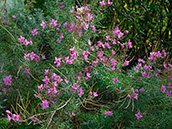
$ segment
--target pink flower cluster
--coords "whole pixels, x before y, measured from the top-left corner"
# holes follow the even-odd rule
[[[36,62],[39,62],[40,61],[40,57],[35,53],[34,52],[30,52],[32,53],[24,54],[24,58],[28,61],[31,59],[31,60],[35,59]],[[45,59],[45,58],[42,54],[42,58]],[[30,59],[29,58],[30,56]]]
[[[92,96],[96,97],[98,96],[97,92],[90,92],[90,95],[94,95]]]
[[[27,46],[28,44],[32,45],[33,43],[31,39],[28,40],[23,37],[20,35],[20,38],[18,38],[19,43],[21,43],[22,41],[24,45]],[[24,41],[24,42],[23,42],[23,41]]]
[[[104,1],[104,0],[100,2],[99,2],[101,6],[105,6],[106,4]],[[110,2],[110,0],[108,0],[107,4],[110,5],[114,4],[112,3],[114,2]]]
[[[7,76],[4,78],[3,79],[4,83],[1,85],[10,85],[11,86],[12,81],[11,80],[12,78],[10,74],[9,76]]]
[[[7,119],[10,123],[11,117],[12,119],[12,120],[16,121],[20,121],[19,120],[20,115],[14,114],[13,114],[8,110],[6,110],[7,115]]]
[[[150,52],[150,57],[147,58],[151,61],[152,61],[156,58],[162,58],[166,57],[166,53],[164,49],[162,52],[162,54],[160,51],[156,52]]]
[[[60,7],[61,9],[64,8],[63,2],[60,3],[61,6]]]
[[[171,96],[171,93],[172,91],[167,91],[166,90],[166,86],[164,85],[162,85],[161,88],[161,92],[165,93],[165,90],[166,92],[167,97],[168,96]],[[172,89],[172,83],[169,83],[169,86],[167,87],[168,89]]]
[[[113,115],[112,111],[106,111],[106,109],[104,114],[107,118],[108,114],[109,116]]]

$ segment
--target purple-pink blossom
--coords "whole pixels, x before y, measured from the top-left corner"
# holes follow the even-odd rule
[[[102,1],[100,2],[99,2],[101,6],[103,6],[107,4],[103,1]]]
[[[80,86],[80,84],[79,86],[76,82],[73,87],[72,85],[72,88],[70,89],[74,94],[75,92]]]
[[[19,121],[19,115],[13,114],[12,120],[13,119],[15,121]]]
[[[48,84],[50,79],[50,77],[49,79],[46,75],[44,79],[41,80],[46,84]]]
[[[46,100],[43,100],[45,101],[42,101],[42,109],[50,108],[49,107],[48,103],[50,103]]]
[[[107,117],[109,114],[110,116],[113,115],[112,111],[106,111],[106,109],[104,115]]]
[[[19,43],[23,42],[25,38],[20,35],[20,38],[18,38]]]
[[[166,95],[169,96],[171,96],[171,93],[172,91],[166,91]]]
[[[118,78],[118,77],[114,78],[113,79],[114,83],[119,81]]]
[[[40,24],[43,28],[44,29],[46,24],[45,23],[43,20],[41,24]]]
[[[39,29],[35,29],[31,32],[33,35],[34,36],[38,34],[37,30]]]
[[[82,87],[81,87],[78,92],[80,98],[84,93],[82,89]]]
[[[166,90],[166,86],[162,85],[161,87],[161,91],[164,93]]]
[[[137,114],[134,115],[138,118],[136,119],[141,119],[139,118],[143,117],[140,113],[139,111]]]
[[[172,88],[172,83],[169,83],[169,84],[168,88]]]

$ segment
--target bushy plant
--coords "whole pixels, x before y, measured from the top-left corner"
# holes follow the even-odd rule
[[[172,67],[171,60],[165,50],[156,51],[156,48],[143,59],[139,57],[137,66],[130,70],[124,72],[123,68],[128,65],[136,56],[127,53],[132,49],[133,45],[131,41],[126,38],[129,32],[126,30],[120,30],[120,26],[110,27],[108,29],[101,27],[101,20],[104,16],[103,9],[113,6],[113,2],[108,1],[90,2],[90,4],[80,7],[75,11],[73,7],[68,5],[71,2],[60,2],[48,1],[45,6],[48,5],[46,13],[48,14],[45,18],[43,13],[36,9],[30,14],[27,10],[28,6],[22,9],[17,16],[11,16],[17,20],[4,25],[2,19],[0,24],[4,36],[9,36],[9,43],[13,45],[5,45],[3,37],[2,47],[8,50],[0,52],[3,54],[5,68],[3,67],[1,84],[1,88],[4,95],[8,100],[11,105],[6,108],[7,121],[18,123],[22,128],[29,124],[28,128],[38,125],[44,128],[116,128],[124,127],[133,128],[152,128],[156,127],[165,128],[171,127],[171,115],[170,111],[171,105],[171,92],[172,84],[171,75]],[[3,20],[8,13],[8,8],[3,9]],[[16,59],[8,58],[10,54],[14,55]],[[54,4],[55,9],[50,5]],[[9,99],[13,96],[14,100]],[[8,127],[4,124],[6,129]],[[26,17],[24,14],[28,14]]]

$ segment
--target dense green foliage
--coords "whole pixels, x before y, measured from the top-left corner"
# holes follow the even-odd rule
[[[1,8],[0,13],[0,52],[1,56],[0,71],[0,129],[17,128],[22,129],[26,128],[30,129],[45,128],[50,128],[55,129],[62,128],[81,128],[85,129],[90,128],[103,128],[107,129],[114,128],[172,128],[172,115],[171,111],[172,105],[172,100],[171,95],[168,95],[168,91],[171,93],[170,84],[172,84],[172,60],[171,56],[172,48],[171,30],[172,26],[172,6],[169,0],[152,0],[148,1],[126,0],[111,0],[113,5],[107,5],[101,6],[100,1],[82,0],[66,0],[62,1],[50,0],[22,0],[6,1],[0,3]],[[53,98],[48,92],[53,92],[44,85],[44,89],[40,92],[38,86],[42,85],[47,75],[51,79],[48,85],[52,88],[53,82],[52,76],[54,72],[64,80],[56,85],[57,91]],[[78,15],[69,11],[79,12],[82,6],[87,6],[91,11],[84,11],[93,15],[93,20],[88,21],[89,28],[84,28],[86,25],[76,16],[81,16],[81,18],[88,18],[84,12]],[[12,116],[10,122],[6,119],[9,114],[5,111],[8,110],[14,114],[20,115],[20,120],[15,120]],[[31,57],[25,58],[26,54],[30,54],[33,52],[40,57],[39,61],[32,60]],[[32,40],[33,44],[25,45],[19,39],[20,35],[24,37],[28,40]],[[72,63],[66,63],[66,57],[74,54],[78,55],[76,59],[74,58]],[[118,26],[124,34],[122,38],[114,34],[114,31]],[[12,82],[11,86],[5,84],[4,78],[8,77],[12,76]],[[106,47],[99,46],[99,41],[110,44],[111,48]],[[55,66],[55,57],[62,59],[60,66]],[[77,82],[80,86],[75,93],[71,89]],[[55,19],[59,25],[59,30],[51,23]],[[49,107],[43,106],[44,100],[49,100]],[[40,25],[43,20],[46,24],[45,29]],[[120,43],[114,44],[112,39],[120,40]],[[33,29],[38,29],[38,34],[33,35]],[[81,87],[84,92],[82,95],[78,90]],[[106,115],[106,111],[112,111],[113,114]],[[132,43],[132,49],[128,43],[129,38]],[[138,119],[138,113],[141,113],[142,117]],[[100,61],[95,65],[92,61]],[[91,26],[92,25],[96,27],[96,32]],[[154,54],[153,61],[149,58]],[[166,86],[167,93],[162,87]],[[94,47],[94,51],[90,50],[90,47]],[[40,58],[44,54],[46,59]],[[95,92],[98,96],[91,95]],[[74,28],[70,28],[74,22]],[[87,42],[91,39],[91,45]],[[142,58],[145,61],[137,61]],[[112,65],[114,62],[115,65],[114,70]],[[113,49],[116,53],[112,55]],[[67,78],[69,82],[63,81]],[[100,52],[104,52],[102,57]],[[129,65],[125,62],[129,60]],[[27,73],[26,69],[31,69]],[[3,89],[7,87],[7,92]],[[88,56],[84,53],[89,52]],[[49,70],[47,74],[44,71]],[[109,35],[110,39],[106,40]],[[67,22],[67,26],[63,25]],[[71,113],[75,113],[72,117]],[[13,15],[17,16],[14,19]]]

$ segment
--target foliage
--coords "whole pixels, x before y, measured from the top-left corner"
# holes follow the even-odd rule
[[[160,29],[164,33],[171,32],[168,28],[169,16],[165,16],[163,20],[159,17],[152,15],[153,19],[149,20],[147,16],[156,12],[152,7],[153,5],[165,9],[160,13],[167,15],[169,12],[158,2],[152,1],[148,3],[144,2],[136,2],[132,4],[128,0],[124,5],[123,1],[105,1],[93,1],[83,2],[84,7],[79,6],[75,9],[73,1],[66,1],[62,2],[50,0],[44,2],[42,8],[39,8],[38,1],[32,1],[24,6],[24,3],[17,1],[9,3],[3,2],[5,6],[1,8],[0,29],[2,33],[0,34],[3,51],[0,51],[2,63],[1,70],[1,80],[0,94],[2,91],[2,106],[1,123],[0,127],[5,128],[17,127],[18,128],[118,128],[170,128],[172,123],[171,118],[171,109],[172,67],[170,53],[165,52],[166,47],[158,44],[159,33]],[[136,64],[129,70],[124,70],[134,59]],[[137,51],[143,50],[142,55],[136,55]],[[165,5],[169,8],[170,5],[166,1]],[[115,20],[110,20],[112,14]],[[162,20],[162,25],[157,23]],[[148,30],[149,36],[145,36],[147,32]],[[115,14],[111,12],[115,10]],[[149,41],[146,45],[145,41]],[[158,43],[153,44],[154,41]]]

